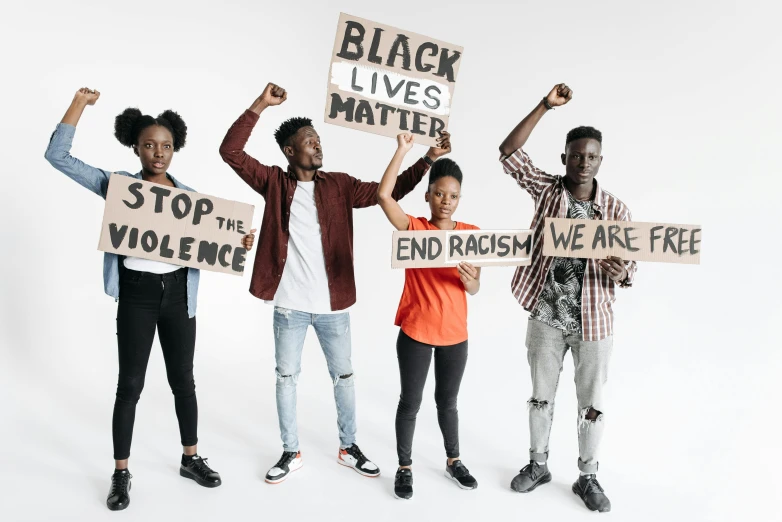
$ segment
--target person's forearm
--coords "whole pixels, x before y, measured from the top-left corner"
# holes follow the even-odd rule
[[[391,161],[385,171],[378,187],[377,193],[378,201],[382,201],[383,199],[392,198],[393,191],[397,181],[397,177],[403,160],[407,152],[401,149],[397,149]]]
[[[257,98],[249,108],[249,110],[259,115],[270,105],[260,98]]]
[[[545,113],[548,111],[542,100],[535,106],[535,107],[511,132],[505,139],[500,146],[500,151],[503,156],[508,156],[525,144],[532,131]]]
[[[74,99],[67,110],[60,123],[68,124],[75,127],[80,119],[81,116],[87,104],[84,100],[75,98]]]

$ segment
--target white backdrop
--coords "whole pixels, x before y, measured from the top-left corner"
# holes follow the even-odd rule
[[[131,507],[121,515],[109,514],[104,504],[112,468],[110,421],[116,383],[115,302],[103,294],[98,236],[104,202],[50,167],[42,157],[49,137],[78,87],[91,86],[103,92],[97,105],[86,110],[76,134],[73,155],[102,168],[136,171],[139,160],[113,138],[113,117],[129,105],[153,115],[172,107],[189,125],[188,145],[175,156],[170,172],[201,192],[257,205],[255,225],[260,225],[263,201],[221,161],[217,149],[227,129],[270,80],[288,88],[289,101],[264,113],[247,149],[263,162],[285,162],[271,135],[280,122],[294,115],[312,116],[323,140],[326,170],[344,171],[366,180],[379,179],[395,148],[393,140],[322,124],[329,61],[339,10],[465,46],[450,124],[455,159],[466,173],[458,219],[487,228],[527,228],[533,208],[530,198],[502,173],[496,148],[509,131],[555,83],[566,81],[574,90],[573,102],[546,115],[526,146],[537,166],[557,173],[566,131],[577,125],[593,125],[605,133],[600,182],[629,205],[636,220],[700,224],[704,227],[701,266],[641,263],[634,289],[619,291],[600,479],[612,501],[615,520],[771,520],[780,516],[779,491],[780,304],[779,241],[769,226],[778,224],[780,124],[778,3],[774,2],[516,2],[214,2],[154,1],[110,2],[66,0],[19,3],[4,7],[1,23],[3,124],[0,128],[4,172],[1,198],[0,400],[0,518],[4,520],[162,520],[178,515],[229,520],[318,516],[320,520],[544,517],[548,520],[572,520],[589,515],[569,486],[577,476],[576,403],[569,357],[561,381],[551,445],[553,483],[528,495],[513,494],[507,485],[529,457],[525,404],[531,390],[523,340],[527,315],[508,291],[513,268],[484,269],[481,293],[470,299],[470,358],[460,397],[462,457],[481,484],[476,491],[461,491],[441,476],[445,457],[437,424],[431,374],[415,437],[415,498],[406,504],[391,497],[396,462],[393,423],[399,390],[393,321],[404,273],[389,269],[391,227],[378,207],[355,212],[355,253],[358,302],[352,313],[360,446],[384,471],[380,479],[368,480],[334,463],[338,444],[331,384],[313,332],[307,339],[299,388],[299,425],[305,467],[280,486],[268,486],[261,478],[281,453],[274,402],[274,364],[270,308],[248,294],[249,279],[204,272],[200,286],[196,375],[200,411],[199,450],[223,476],[224,486],[210,491],[178,477],[178,430],[158,344],[154,348],[138,413],[130,468],[134,476]],[[407,212],[426,216],[422,185],[402,202]],[[417,145],[409,161],[426,151]]]

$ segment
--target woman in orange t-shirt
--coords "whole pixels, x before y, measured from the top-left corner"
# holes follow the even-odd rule
[[[480,269],[462,261],[456,267],[405,269],[405,284],[395,321],[400,328],[397,344],[401,386],[401,394],[396,416],[396,433],[399,464],[395,479],[394,493],[397,498],[412,498],[412,441],[425,383],[434,351],[436,388],[435,393],[439,424],[443,435],[447,458],[445,475],[463,489],[476,489],[477,482],[461,461],[459,453],[457,397],[467,358],[467,306],[465,292],[475,295],[480,287]],[[378,188],[378,201],[389,220],[399,230],[477,230],[475,226],[453,221],[452,217],[459,204],[462,178],[461,170],[456,163],[446,158],[433,163],[425,196],[431,210],[431,219],[408,216],[391,194],[403,159],[413,145],[413,135],[405,133],[398,136],[398,148],[386,171]],[[449,133],[442,132],[436,149],[430,149],[427,161],[435,159],[451,151]]]

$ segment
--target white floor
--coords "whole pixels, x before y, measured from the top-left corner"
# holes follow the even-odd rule
[[[180,450],[172,397],[166,385],[162,357],[156,343],[138,410],[130,468],[134,478],[129,510],[111,514],[104,504],[112,468],[110,430],[116,353],[110,329],[114,306],[108,300],[93,332],[78,323],[59,335],[60,345],[28,351],[11,350],[1,371],[4,392],[0,476],[3,520],[169,520],[173,517],[230,520],[318,517],[322,521],[369,518],[373,520],[449,518],[463,520],[544,516],[548,520],[572,520],[591,515],[569,488],[577,476],[576,411],[571,359],[567,358],[561,381],[551,443],[552,483],[524,496],[511,491],[508,484],[528,457],[525,402],[531,392],[522,344],[508,345],[509,333],[523,334],[523,321],[513,327],[508,322],[521,311],[510,306],[493,316],[499,331],[482,330],[473,335],[469,362],[460,397],[462,458],[481,484],[476,491],[462,491],[443,477],[444,456],[434,408],[432,374],[419,418],[414,447],[415,495],[411,501],[395,500],[391,494],[396,463],[393,425],[398,389],[392,327],[366,313],[353,312],[354,362],[357,378],[360,447],[384,472],[379,479],[367,479],[336,463],[337,438],[331,385],[314,334],[307,338],[299,399],[300,436],[305,466],[282,485],[266,485],[261,478],[281,454],[274,403],[273,351],[265,322],[219,340],[207,318],[200,322],[196,374],[200,411],[200,452],[223,477],[224,485],[210,491],[178,476]],[[625,329],[619,330],[608,391],[610,399],[599,477],[613,503],[612,519],[633,521],[682,520],[690,521],[779,520],[780,507],[773,499],[780,488],[777,406],[769,387],[775,359],[754,365],[715,359],[709,352],[726,353],[709,345],[664,344],[660,331],[638,336]],[[492,325],[492,316],[475,308],[470,322]],[[267,307],[250,302],[254,311],[266,313]],[[362,321],[377,323],[376,329],[360,328]],[[252,335],[261,336],[256,346],[246,345]]]

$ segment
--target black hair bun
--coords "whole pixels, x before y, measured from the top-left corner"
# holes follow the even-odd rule
[[[179,114],[172,110],[166,110],[158,116],[157,120],[164,120],[168,122],[172,128],[168,129],[171,130],[174,141],[174,151],[178,151],[185,146],[187,133],[187,126]]]
[[[115,123],[114,127],[115,131],[114,135],[123,146],[132,147],[135,143],[137,135],[134,131],[138,123],[143,116],[141,112],[138,108],[127,108],[115,118]]]

